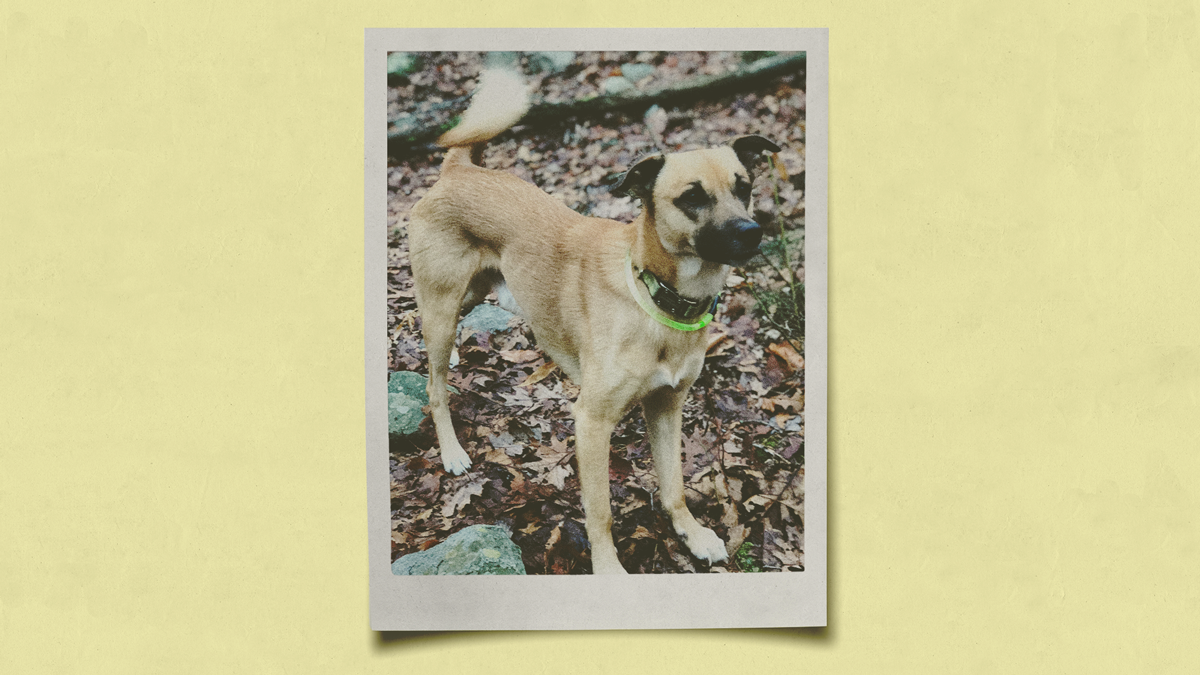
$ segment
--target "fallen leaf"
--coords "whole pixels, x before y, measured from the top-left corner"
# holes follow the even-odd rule
[[[770,503],[773,499],[772,495],[758,494],[748,499],[744,502],[744,506],[749,510],[757,508]]]
[[[486,476],[480,475],[472,480],[468,483],[443,504],[441,514],[444,517],[449,517],[453,515],[469,502],[472,497],[482,494],[484,486],[487,481]]]
[[[655,536],[648,529],[640,525],[635,528],[635,530],[630,536],[631,538],[640,539],[648,538],[652,538]]]
[[[564,487],[566,478],[574,472],[569,464],[554,466],[541,477],[561,491]]]
[[[767,351],[780,357],[786,365],[789,371],[793,373],[803,370],[804,366],[804,359],[796,350],[790,342],[783,342],[771,344],[767,347]]]
[[[484,461],[506,466],[512,466],[513,460],[505,450],[494,449],[487,451],[484,457]]]
[[[763,399],[759,402],[760,409],[776,412],[784,411],[801,412],[803,405],[803,401],[801,395],[797,393],[795,398],[782,396]]]
[[[727,539],[726,548],[731,558],[745,540],[749,533],[749,528],[744,525],[736,524],[728,528],[726,536]]]
[[[558,543],[562,534],[562,528],[561,523],[554,527],[545,545],[545,549],[548,551]]]
[[[530,387],[544,379],[552,373],[557,366],[554,362],[547,362],[538,368],[525,379],[519,386],[526,387]]]
[[[632,474],[634,469],[632,462],[620,454],[615,454],[610,457],[610,479],[618,481],[622,480]]]
[[[494,449],[503,451],[509,455],[516,456],[523,454],[524,450],[524,445],[520,442],[515,440],[511,434],[506,431],[487,438]]]
[[[439,492],[442,473],[431,472],[423,475],[418,481],[418,490],[422,493],[430,495],[435,495]]]
[[[500,356],[511,363],[518,364],[527,363],[538,359],[542,356],[537,350],[502,350],[498,352]]]

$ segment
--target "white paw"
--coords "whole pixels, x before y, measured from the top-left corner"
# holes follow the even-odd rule
[[[593,561],[593,574],[616,575],[628,575],[628,573],[620,563],[618,562],[604,564]]]
[[[461,475],[467,471],[471,464],[471,460],[468,454],[460,446],[456,445],[451,447],[443,446],[441,452],[441,458],[446,471],[454,475]]]
[[[711,564],[727,560],[727,554],[724,542],[710,528],[698,527],[691,532],[685,541],[695,558],[706,560]]]

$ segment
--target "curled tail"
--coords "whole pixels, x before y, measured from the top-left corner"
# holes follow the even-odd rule
[[[529,109],[530,99],[523,77],[515,70],[504,68],[488,69],[482,73],[470,104],[459,124],[441,136],[437,141],[439,145],[450,149],[445,158],[444,163],[461,162],[477,163],[484,143],[517,123]]]

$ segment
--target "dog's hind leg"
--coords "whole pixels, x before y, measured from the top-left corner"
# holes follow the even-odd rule
[[[421,256],[413,256],[414,288],[422,322],[422,335],[426,345],[429,367],[429,380],[427,389],[433,421],[444,467],[450,473],[461,476],[470,466],[471,460],[456,437],[450,415],[447,377],[456,338],[459,311],[477,267],[480,256],[476,252],[464,251],[462,255]]]
[[[686,389],[680,391],[663,388],[647,397],[642,403],[644,416],[647,424],[647,432],[660,488],[660,503],[671,518],[675,531],[688,547],[695,557],[713,563],[726,560],[727,554],[724,543],[712,530],[701,525],[689,511],[685,502],[681,462],[681,431],[683,403],[686,397]]]

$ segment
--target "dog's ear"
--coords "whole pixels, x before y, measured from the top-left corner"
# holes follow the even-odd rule
[[[756,135],[746,135],[734,139],[730,145],[736,154],[739,160],[751,174],[755,174],[764,158],[762,152],[778,152],[782,149],[773,142],[764,137]]]
[[[617,194],[626,193],[631,194],[640,198],[645,202],[648,195],[652,194],[655,181],[658,174],[665,162],[665,157],[660,154],[654,154],[640,159],[623,175],[614,189]]]

